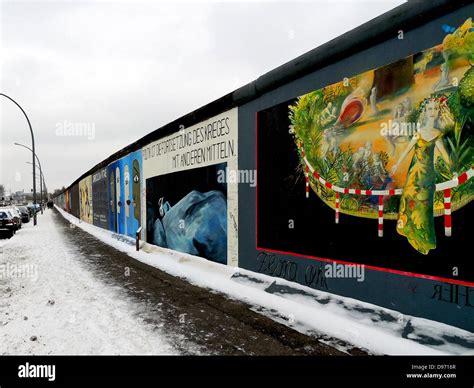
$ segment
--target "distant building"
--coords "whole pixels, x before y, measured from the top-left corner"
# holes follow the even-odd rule
[[[24,190],[20,190],[22,191],[18,191],[11,195],[12,200],[16,202],[22,202],[26,201],[26,195],[24,192]]]

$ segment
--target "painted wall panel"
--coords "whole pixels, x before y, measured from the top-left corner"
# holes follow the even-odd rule
[[[108,191],[108,179],[107,170],[108,169],[104,168],[99,170],[92,175],[92,182],[93,224],[102,228],[107,229],[108,227],[109,208]]]
[[[108,228],[115,232],[133,237],[135,237],[137,231],[142,224],[141,220],[142,214],[141,206],[142,178],[142,153],[140,149],[110,164],[107,169],[108,203]]]
[[[469,63],[468,39],[464,39],[456,46],[465,55],[458,55],[455,62],[444,62],[446,44],[437,46],[389,65],[363,73],[262,111],[258,114],[258,226],[258,248],[350,262],[416,274],[474,282],[474,265],[471,260],[459,260],[468,243],[471,230],[464,222],[451,226],[451,216],[459,220],[468,219],[473,210],[466,208],[474,197],[474,180],[468,180],[474,165],[474,139],[469,121],[470,106],[474,104],[474,96],[464,97],[474,80],[474,73]],[[315,237],[313,223],[324,224]],[[468,31],[472,24],[467,22],[459,31]],[[447,81],[452,77],[458,81]]]
[[[70,209],[70,213],[76,217],[76,218],[80,218],[80,205],[79,190],[79,186],[80,185],[76,184],[70,188],[69,193]]]
[[[449,99],[445,102],[453,111],[462,78],[470,79],[471,70],[466,59],[473,50],[460,50],[448,60],[449,66],[442,66],[444,58],[440,45],[447,47],[446,33],[440,28],[444,23],[459,28],[455,35],[472,45],[472,27],[465,25],[466,19],[472,14],[473,6],[468,6],[406,33],[402,44],[395,39],[372,47],[267,93],[239,108],[239,145],[239,168],[245,170],[258,168],[258,191],[243,184],[239,189],[239,217],[241,226],[239,234],[239,265],[245,268],[294,281],[311,287],[389,307],[404,313],[437,320],[473,331],[472,310],[473,306],[472,266],[466,255],[470,229],[467,220],[472,219],[471,186],[465,186],[463,200],[452,210],[452,236],[445,236],[443,198],[439,198],[433,211],[441,215],[434,217],[437,246],[425,255],[415,249],[404,237],[397,233],[397,220],[385,217],[383,227],[383,237],[378,237],[378,201],[364,205],[365,216],[345,214],[340,207],[339,224],[336,224],[335,197],[332,201],[317,195],[317,182],[310,177],[308,183],[309,198],[306,198],[305,166],[295,136],[297,131],[288,116],[301,100],[320,97],[323,104],[319,111],[316,104],[305,116],[314,123],[328,120],[321,137],[325,143],[324,156],[330,148],[347,150],[345,141],[350,140],[354,154],[362,148],[371,148],[369,162],[374,163],[373,154],[384,151],[392,159],[391,141],[386,137],[374,138],[375,133],[355,130],[360,125],[382,134],[379,118],[394,120],[398,106],[408,96],[419,116],[423,109],[421,104],[425,98],[443,94]],[[342,105],[348,93],[330,107],[322,92],[327,85],[337,94],[345,79],[351,92],[364,82],[363,75],[375,68],[373,82],[380,88],[371,99],[372,86],[364,94],[362,115],[357,118],[358,106],[349,106],[354,122],[347,127],[349,114],[341,117]],[[364,281],[326,276],[326,265],[337,262],[361,263],[362,256],[366,265]],[[306,158],[314,163],[316,126],[310,125],[304,148]],[[402,188],[414,152],[414,147],[400,166],[394,180]],[[396,140],[393,161],[386,165],[385,177],[390,176],[392,164],[399,159],[406,143]],[[442,140],[449,153],[451,145],[448,140],[458,130],[442,126]],[[383,189],[386,180],[372,178],[372,189]],[[471,123],[461,129],[464,141],[472,134]],[[255,128],[258,111],[258,129],[251,136],[248,128]],[[435,148],[436,163],[441,163],[441,153]],[[464,167],[457,171],[453,168],[450,172],[461,174],[468,169]],[[413,67],[413,78],[407,76],[407,70]],[[398,208],[394,206],[393,218],[398,218]],[[345,170],[341,167],[337,173],[344,177]],[[381,271],[373,267],[383,266],[387,271]],[[336,136],[336,147],[330,140]],[[463,267],[463,276],[456,270]],[[327,180],[323,173],[317,173]]]
[[[66,190],[65,193],[65,210],[69,212],[70,212],[71,208],[70,207],[70,190]]]
[[[146,187],[144,202],[146,201],[147,241],[156,245],[200,256],[216,262],[237,266],[238,261],[237,256],[237,234],[238,230],[237,211],[237,182],[229,179],[229,172],[237,172],[237,109],[233,109],[170,135],[152,143],[143,148],[143,168]]]
[[[92,176],[88,176],[80,181],[79,184],[80,209],[80,219],[84,221],[93,224],[93,214],[92,191]]]

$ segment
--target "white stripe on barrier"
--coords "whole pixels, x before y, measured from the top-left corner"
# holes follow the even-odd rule
[[[403,188],[398,188],[396,189],[388,190],[360,190],[360,195],[400,195],[403,193]],[[460,177],[461,176],[454,178],[452,180],[441,183],[436,184],[435,187],[436,191],[439,191],[458,186]],[[463,183],[469,179],[474,176],[474,167],[471,168],[460,176],[465,174],[465,178],[463,181]],[[315,171],[305,156],[303,156],[303,160],[308,167],[312,175],[313,175]],[[346,193],[346,189],[338,186],[332,185],[332,190],[338,192],[342,193]],[[328,182],[318,174],[318,179],[321,184],[325,185]],[[349,194],[356,194],[356,189],[351,188],[347,189]],[[302,145],[298,146],[302,149]],[[370,194],[366,192],[370,191]]]
[[[383,196],[403,195],[403,188],[394,189],[374,190],[347,188],[336,186],[328,182],[317,173],[308,161],[305,154],[302,142],[298,146],[301,152],[306,167],[305,171],[306,183],[306,197],[309,197],[309,175],[308,171],[323,185],[336,192],[336,211],[335,222],[339,223],[340,204],[339,193],[361,195],[379,196],[379,205],[378,209],[379,213],[378,222],[378,236],[383,237]],[[466,182],[474,176],[474,166],[462,174],[448,181],[436,184],[435,191],[444,191],[444,207],[445,229],[445,235],[450,237],[452,232],[451,219],[451,194],[450,189]]]

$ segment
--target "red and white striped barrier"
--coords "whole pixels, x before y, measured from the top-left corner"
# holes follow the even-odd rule
[[[306,198],[309,198],[309,170],[308,165],[306,165],[305,172],[306,188]]]
[[[384,213],[383,198],[385,198],[381,195],[379,196],[378,197],[378,237],[383,237],[383,231]]]
[[[383,237],[383,197],[403,194],[403,188],[380,190],[368,190],[349,188],[345,188],[334,185],[323,178],[319,174],[311,165],[306,158],[302,142],[298,146],[301,152],[305,165],[306,191],[306,198],[309,198],[309,174],[311,173],[318,182],[329,189],[333,190],[336,195],[336,202],[335,211],[336,213],[335,222],[339,224],[340,204],[340,194],[366,195],[370,196],[374,195],[379,196],[378,215],[378,236]],[[435,191],[444,191],[444,210],[445,236],[451,236],[452,231],[451,208],[451,189],[464,183],[474,176],[474,165],[471,168],[462,174],[448,181],[436,184]]]
[[[305,190],[306,194],[306,198],[309,198],[309,185],[310,187],[309,180],[309,163],[306,163],[305,168],[305,183],[306,187]],[[302,147],[302,143],[299,147],[302,153],[302,155],[306,162],[306,159],[303,146]]]
[[[451,188],[450,190],[449,188],[444,190],[444,222],[445,236],[451,236],[452,232],[451,219]]]

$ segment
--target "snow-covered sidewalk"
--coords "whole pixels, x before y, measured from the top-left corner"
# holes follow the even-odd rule
[[[81,221],[60,209],[58,209],[67,220],[100,240],[135,259],[178,277],[183,278],[195,285],[220,292],[233,299],[239,300],[251,305],[253,310],[265,315],[302,333],[318,337],[320,341],[343,351],[347,350],[347,343],[375,354],[406,355],[423,355],[474,354],[474,334],[455,327],[421,318],[400,314],[399,312],[349,298],[320,291],[281,279],[259,274],[239,268],[225,266],[197,257],[143,243],[141,252],[135,252],[134,241]]]
[[[38,219],[38,225],[34,228],[32,222],[24,224],[22,229],[10,240],[0,239],[0,354],[175,354],[176,352],[157,328],[146,324],[135,315],[135,305],[120,288],[109,287],[94,277],[86,267],[82,255],[65,242],[53,220],[53,210],[46,210]]]

